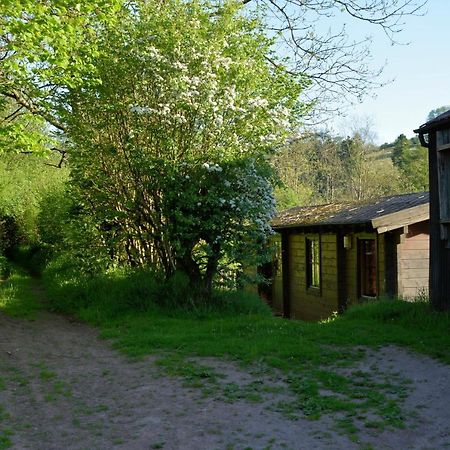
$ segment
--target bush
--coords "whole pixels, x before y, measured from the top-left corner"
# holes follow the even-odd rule
[[[53,251],[50,246],[43,244],[34,244],[30,245],[23,245],[15,248],[10,252],[12,260],[22,267],[30,272],[34,276],[40,276],[51,259],[53,255]]]
[[[3,256],[0,255],[0,279],[6,280],[5,279],[9,278],[12,269],[11,265],[7,259]]]
[[[0,218],[0,254],[7,254],[11,252],[12,248],[18,245],[21,239],[19,227],[14,217],[7,215],[2,215]]]

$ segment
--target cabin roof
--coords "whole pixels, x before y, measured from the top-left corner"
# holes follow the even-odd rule
[[[450,110],[447,111],[439,115],[433,119],[420,126],[418,129],[414,130],[415,133],[423,133],[435,128],[439,128],[440,126],[445,124],[450,121]]]
[[[380,233],[429,219],[429,192],[421,192],[385,197],[361,203],[343,203],[296,207],[282,211],[272,220],[272,228],[277,229],[300,227],[334,225],[370,224]]]

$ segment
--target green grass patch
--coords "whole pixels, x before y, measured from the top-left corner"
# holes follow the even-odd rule
[[[0,431],[0,449],[6,449],[12,447],[13,443],[12,444],[11,438],[14,434],[12,430],[10,429],[3,429],[1,430]]]
[[[0,282],[0,311],[10,316],[30,319],[34,319],[37,311],[44,309],[41,302],[41,293],[36,289],[37,285],[36,281],[32,279],[22,271],[13,266],[9,279]]]

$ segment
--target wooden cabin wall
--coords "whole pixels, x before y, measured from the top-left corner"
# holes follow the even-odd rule
[[[283,274],[281,244],[281,235],[278,233],[272,237],[271,241],[273,242],[275,250],[274,259],[272,290],[272,309],[276,315],[283,315]]]
[[[318,236],[318,234],[299,233],[289,235],[289,264],[290,272],[289,281],[290,303],[290,317],[305,320],[319,320],[329,317],[333,312],[338,311],[338,287],[337,264],[337,240],[335,234],[329,233],[320,235],[320,254],[321,276],[320,288],[308,288],[306,278],[306,238],[311,237]]]
[[[385,234],[378,234],[378,247],[377,251],[378,253],[377,257],[378,271],[378,296],[380,297],[385,296],[386,292],[386,241]]]
[[[409,226],[407,234],[403,234],[397,247],[398,263],[398,296],[407,299],[412,299],[420,295],[428,295],[429,275],[429,221],[414,224]]]
[[[377,297],[392,294],[407,297],[414,297],[428,286],[428,254],[429,242],[427,221],[409,226],[407,235],[399,240],[399,232],[392,232],[396,236],[388,236],[374,232],[356,232],[320,233],[321,289],[307,287],[306,272],[306,238],[320,235],[298,231],[286,233],[284,239],[287,249],[287,260],[289,271],[286,282],[290,301],[288,313],[290,317],[305,320],[318,320],[328,317],[343,306],[347,307],[361,302],[360,289],[360,274],[358,256],[358,239],[374,239],[376,243],[377,275]],[[283,272],[281,252],[281,234],[274,236],[276,246],[276,259],[272,289],[272,304],[275,314],[286,314],[283,301]],[[341,249],[342,256],[341,265],[345,272],[343,276],[338,274],[338,239],[342,239],[344,235],[351,238],[351,248]],[[387,280],[392,270],[397,278],[397,283]],[[387,252],[386,245],[396,245],[394,254]],[[393,286],[388,287],[389,283],[399,290],[391,293]],[[338,300],[341,294],[341,306]],[[345,294],[344,301],[341,293]],[[394,267],[397,261],[398,266]]]

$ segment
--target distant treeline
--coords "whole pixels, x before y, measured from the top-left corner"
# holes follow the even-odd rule
[[[273,163],[280,180],[280,185],[276,190],[277,206],[281,209],[296,205],[327,203],[345,201],[361,201],[365,199],[406,192],[423,191],[428,190],[428,159],[427,150],[421,146],[416,137],[409,139],[402,134],[393,142],[377,146],[373,144],[359,132],[349,137],[337,137],[327,133],[312,133],[295,140],[274,158]]]

